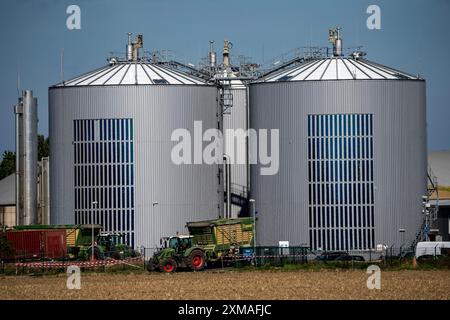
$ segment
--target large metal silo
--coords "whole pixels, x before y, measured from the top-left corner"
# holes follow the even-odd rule
[[[186,232],[185,222],[217,218],[220,214],[220,200],[223,190],[218,174],[218,165],[198,164],[174,164],[171,159],[171,150],[178,143],[170,140],[173,131],[180,128],[187,129],[194,135],[194,121],[202,121],[203,130],[218,127],[218,91],[216,87],[196,78],[161,65],[137,58],[137,53],[133,53],[125,62],[114,58],[107,66],[49,88],[49,123],[51,144],[50,182],[51,190],[51,223],[101,223],[106,231],[125,233],[126,242],[133,246],[157,247],[161,237]]]
[[[291,246],[305,244],[316,250],[364,250],[373,249],[379,244],[398,247],[411,244],[420,228],[422,221],[421,198],[426,192],[427,162],[425,80],[361,58],[359,52],[347,57],[339,55],[308,60],[272,73],[250,85],[250,126],[256,129],[279,129],[279,170],[277,174],[264,176],[260,174],[261,165],[251,165],[251,197],[256,200],[258,241],[259,245],[277,245],[279,241],[289,241]]]

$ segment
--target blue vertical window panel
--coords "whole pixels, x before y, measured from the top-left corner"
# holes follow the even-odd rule
[[[86,124],[87,128],[88,139],[86,140],[91,141],[92,141],[92,133],[91,122],[90,120],[86,120]]]
[[[133,140],[134,138],[133,126],[133,122],[131,119],[130,121],[130,138],[128,139]]]
[[[112,131],[111,119],[107,119],[109,120],[106,120],[107,132],[107,139],[108,141],[112,140],[112,133],[111,129]]]
[[[370,158],[373,158],[373,139],[371,136],[370,141]]]
[[[345,136],[347,135],[347,115],[344,115],[343,118],[343,128],[342,135]]]
[[[130,151],[131,161],[129,162],[133,163],[134,161],[134,149],[133,142],[131,142],[130,145]]]
[[[83,120],[79,120],[80,124],[79,123],[80,129],[80,141],[85,141],[84,134],[84,129]]]
[[[324,138],[322,138],[320,139],[321,149],[320,154],[320,158],[322,161],[325,157],[324,144]]]
[[[115,140],[116,140],[116,121],[117,120],[113,119],[112,118],[111,123],[112,129],[111,127],[112,134],[112,138],[110,139]]]
[[[74,141],[77,141],[77,132],[76,128],[77,130],[76,124],[76,120],[74,120],[73,123],[73,133]]]
[[[314,115],[315,129],[314,137],[315,135],[315,137],[319,137],[320,135],[320,131],[319,133],[320,127],[319,123],[320,121],[319,117],[318,115]]]
[[[95,136],[95,132],[94,125],[95,125],[93,120],[90,120],[91,128],[91,140],[94,141],[95,141],[96,137]]]
[[[308,144],[308,159],[311,159],[311,139],[308,138],[307,142]],[[128,151],[127,153],[127,163],[128,161]]]
[[[360,150],[361,144],[361,140],[360,138],[356,138],[357,150],[357,157],[360,158],[361,158]]]
[[[120,135],[120,120],[117,119],[115,120],[116,124],[116,140],[121,140]]]
[[[361,127],[361,131],[360,135],[363,136],[365,136],[365,127],[366,125],[365,120],[365,116],[367,115],[360,115]]]
[[[103,141],[107,141],[108,139],[108,130],[107,121],[109,120],[101,120],[103,124]]]
[[[324,115],[320,115],[319,118],[320,116],[320,136],[323,137],[324,135]]]
[[[315,140],[313,137],[311,140],[312,149],[311,153],[312,151],[311,159],[314,160],[316,159],[315,155],[316,151],[316,147]]]
[[[121,127],[121,136],[120,140],[125,140],[125,119],[120,119]]]
[[[311,135],[311,117],[312,116],[308,115],[307,120],[308,136],[309,138]]]
[[[359,136],[361,135],[360,130],[361,126],[360,121],[360,115],[358,114],[359,115],[355,115],[356,119],[356,135]]]
[[[361,158],[365,158],[363,159],[367,158],[366,156],[365,149],[365,145],[366,143],[365,138],[360,138],[361,150]]]
[[[130,174],[131,178],[130,181],[130,185],[134,185],[134,166],[132,165],[130,165]]]
[[[347,151],[347,140],[348,140],[345,136],[343,139],[343,158],[347,159],[348,158]]]
[[[308,163],[308,181],[311,182],[312,175],[311,171],[312,169],[311,167],[312,165],[310,161]]]
[[[116,147],[116,142],[111,142],[112,150],[112,162],[115,163],[119,162],[119,160],[117,156],[118,156],[118,151]]]

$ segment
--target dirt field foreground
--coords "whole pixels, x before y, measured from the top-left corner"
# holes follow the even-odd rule
[[[326,299],[450,299],[450,270],[430,271],[381,271],[381,290],[369,290],[366,285],[369,275],[362,271],[357,271],[302,271],[274,272],[264,271],[242,272],[231,271],[223,272],[200,272],[196,273],[186,272],[174,274],[81,274],[81,290],[70,290],[66,288],[67,275],[35,277],[29,276],[8,276],[0,277],[0,299]]]

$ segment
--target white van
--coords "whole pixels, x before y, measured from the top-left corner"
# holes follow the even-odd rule
[[[421,256],[428,255],[434,256],[437,255],[441,255],[441,249],[443,249],[448,248],[450,252],[450,241],[429,241],[427,242],[421,242],[417,243],[415,254],[415,257],[418,258]]]

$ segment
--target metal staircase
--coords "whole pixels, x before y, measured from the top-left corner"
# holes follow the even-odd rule
[[[411,246],[413,248],[421,241],[429,241],[429,233],[433,222],[437,219],[439,207],[439,198],[437,178],[433,173],[430,166],[429,168],[428,166],[427,179],[428,177],[427,195],[422,198],[423,202],[423,207],[422,212],[423,216],[423,220],[416,234]],[[430,198],[434,193],[436,196],[436,202],[434,206],[431,206],[429,202]]]
[[[243,217],[244,216],[248,216],[249,210],[248,211],[249,206],[248,195],[249,195],[248,188],[245,186],[240,185],[232,183],[230,189],[231,200],[231,204],[239,206],[241,209],[239,216]],[[225,203],[227,200],[228,195],[226,191],[225,191],[224,195],[225,199]]]

